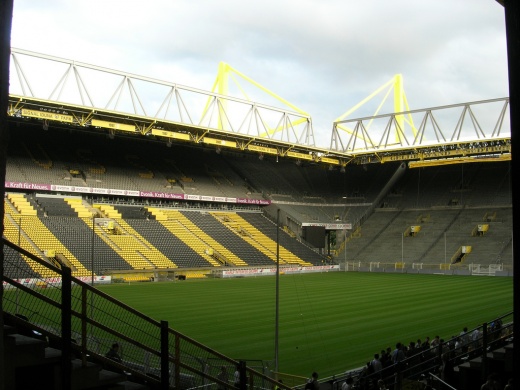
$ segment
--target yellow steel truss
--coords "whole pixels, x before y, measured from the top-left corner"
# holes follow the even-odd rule
[[[228,96],[229,92],[229,85],[230,79],[243,95],[246,100],[252,101],[245,90],[239,82],[239,78],[247,82],[275,99],[286,106],[298,113],[310,117],[308,113],[271,91],[259,83],[242,73],[225,62],[220,62],[218,68],[218,73],[212,88],[211,92],[217,93],[224,96]],[[274,128],[268,128],[267,132],[259,135],[262,137],[268,134],[271,135],[279,131],[283,131],[285,127],[281,125]],[[307,121],[306,117],[292,121],[287,125],[293,127],[298,125]],[[218,128],[221,130],[225,130],[222,120],[222,112],[219,112]],[[209,97],[202,116],[205,116],[211,105],[211,100]],[[220,111],[225,111],[225,107]],[[225,101],[221,104],[226,105]]]
[[[462,162],[468,162],[468,157],[477,156],[482,161],[495,161],[499,158],[511,158],[511,132],[509,118],[509,97],[435,107],[410,111],[404,90],[402,76],[398,74],[337,119],[333,124],[330,148],[315,146],[310,115],[225,63],[221,63],[212,93],[177,84],[23,50],[11,48],[13,69],[17,72],[11,72],[8,114],[12,121],[40,121],[44,130],[51,121],[54,127],[104,133],[112,138],[116,135],[147,137],[165,142],[168,147],[174,142],[214,145],[218,151],[223,147],[256,153],[291,158],[297,161],[313,161],[344,169],[345,165],[395,161],[416,161],[424,166],[428,159],[432,164]],[[38,82],[42,72],[35,73],[38,77],[29,79],[21,66],[25,58],[53,69],[60,82],[56,84],[50,83],[48,88],[31,88],[31,82]],[[116,87],[106,105],[93,105],[94,92],[99,88],[97,83],[71,82],[70,69],[82,80],[97,81],[97,74],[111,77]],[[281,109],[252,101],[240,83],[245,81],[290,109]],[[385,96],[373,116],[355,119],[345,118],[381,93]],[[161,102],[159,107],[150,106],[138,96],[138,86],[143,87],[153,86],[154,99],[150,102]],[[394,113],[378,115],[384,104],[393,95]],[[231,81],[247,99],[229,96]],[[412,142],[407,140],[408,125],[414,135]],[[448,118],[443,127],[436,117]],[[445,125],[453,120],[457,121],[454,129]],[[351,137],[344,139],[340,135],[349,132]],[[415,129],[411,115],[420,125]],[[80,74],[89,71],[89,76],[83,79]],[[381,137],[379,143],[370,140],[377,136]],[[62,64],[68,68],[63,75]],[[156,115],[148,114],[157,108]],[[120,88],[123,82],[129,88]],[[477,106],[486,106],[477,110],[473,108]],[[296,123],[303,123],[297,130]],[[203,110],[206,115],[198,116]],[[56,91],[69,91],[62,94]]]
[[[396,74],[394,77],[373,92],[335,120],[336,123],[341,121],[383,92],[385,92],[382,100],[378,106],[375,112],[372,116],[377,116],[393,90],[394,106],[394,113],[399,113],[410,110],[403,86],[403,79],[401,74]],[[405,124],[409,124],[414,137],[417,132],[411,114],[405,115],[395,115],[395,139],[397,144],[402,144],[402,138],[405,133]],[[366,138],[364,134],[368,135],[368,131],[372,122],[370,120],[364,131],[366,132],[360,133],[353,129],[348,128],[345,124],[337,124],[337,128],[355,136],[364,142],[369,144],[373,144],[371,140]]]

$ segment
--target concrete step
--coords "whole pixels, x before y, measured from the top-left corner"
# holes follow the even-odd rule
[[[506,348],[504,347],[502,348],[498,348],[498,349],[493,351],[492,353],[492,357],[495,359],[497,359],[504,360],[506,356],[507,352]]]
[[[9,357],[10,363],[16,367],[23,366],[40,364],[45,363],[45,351],[48,345],[46,341],[18,334],[10,334],[4,338],[5,354]]]
[[[4,336],[6,336],[12,334],[18,333],[18,331],[16,327],[9,325],[4,325]]]
[[[130,381],[126,374],[105,370],[98,364],[88,361],[84,364],[80,359],[71,359],[71,381],[66,387],[61,386],[62,350],[49,347],[47,341],[40,339],[16,333],[17,329],[11,326],[4,326],[4,347],[5,375],[4,382],[8,388],[19,389],[33,388],[52,389],[69,388],[73,390],[101,389],[108,390],[149,390],[148,386]]]
[[[72,389],[86,389],[93,388],[95,384],[97,384],[99,380],[99,373],[102,368],[98,365],[94,364],[90,362],[86,362],[83,366],[81,360],[76,359],[71,361],[72,370],[71,373],[71,385]]]
[[[106,370],[99,365],[88,361],[84,366],[81,360],[75,359],[70,362],[72,367],[70,386],[71,390],[103,389],[125,389],[125,387],[120,384],[127,382],[127,376],[124,374]],[[56,380],[60,388],[60,371],[61,367],[58,367]]]
[[[511,372],[512,374],[514,371],[515,367],[513,367],[514,355],[514,349],[512,341],[511,343],[507,345],[504,347],[505,351],[505,355],[504,359],[505,363],[505,368],[507,372]]]
[[[119,383],[119,385],[124,386],[120,389],[125,390],[150,390],[150,387],[143,384],[141,384],[129,381],[127,381]],[[113,388],[108,388],[111,390],[116,390],[116,388],[112,389]]]
[[[48,347],[45,341],[13,333],[4,336],[4,384],[5,388],[19,389],[34,388],[35,381],[43,383],[54,383],[55,368],[61,360],[61,352]],[[44,386],[40,388],[53,388]]]
[[[120,386],[120,383],[128,381],[127,380],[127,376],[124,374],[119,373],[106,370],[102,369],[104,370],[99,371],[98,382],[98,384],[105,387],[108,386]]]

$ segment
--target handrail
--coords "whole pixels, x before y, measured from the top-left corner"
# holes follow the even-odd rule
[[[251,388],[273,389],[277,385],[280,389],[291,390],[287,386],[182,334],[169,328],[167,321],[157,321],[85,283],[71,276],[68,267],[61,270],[2,237],[4,249],[4,272],[2,276],[4,291],[2,305],[6,319],[16,325],[29,326],[47,337],[50,345],[60,345],[64,362],[72,355],[78,355],[84,366],[90,360],[113,370],[124,370],[136,378],[163,389],[180,389],[196,387],[215,387],[230,389],[235,388],[231,376],[241,366],[243,390]],[[115,341],[121,345],[122,363],[114,362],[104,355]],[[53,278],[43,278],[28,266],[26,258],[58,275]],[[222,381],[217,376],[222,365],[229,369],[228,381]],[[64,381],[70,380],[70,372],[66,372],[70,365],[66,364],[62,372]],[[72,343],[62,341],[72,339]]]
[[[444,386],[450,390],[457,390],[457,389],[446,382],[442,380],[442,379],[430,372],[429,375],[432,378],[436,381],[442,383],[443,385]]]
[[[61,270],[3,238],[4,251],[3,300],[2,304],[5,317],[15,324],[28,326],[29,322],[16,315],[23,314],[30,320],[30,325],[36,330],[49,338],[50,342],[59,342],[62,347],[66,345],[71,348],[70,353],[62,349],[63,355],[79,354],[84,366],[89,359],[114,369],[123,370],[144,381],[166,388],[210,387],[218,384],[227,389],[235,388],[231,382],[222,382],[217,376],[221,365],[231,370],[230,374],[242,364],[168,327],[167,321],[157,321],[113,298],[90,285],[70,276],[70,269]],[[466,335],[477,334],[469,349],[457,351],[450,346],[451,340],[407,358],[400,363],[383,370],[378,376],[391,381],[417,378],[431,372],[433,367],[439,367],[445,352],[449,352],[450,363],[455,364],[479,356],[485,359],[487,350],[506,344],[513,336],[513,311],[493,320],[500,320],[502,326],[498,329],[485,323],[467,332]],[[243,367],[243,389],[258,387],[264,389],[278,388],[289,390],[289,387],[249,367]],[[104,355],[114,341],[122,346],[123,363],[113,362]],[[30,269],[24,257],[55,273],[57,277],[49,279],[43,278]],[[355,370],[350,374],[358,379],[373,380],[377,375]],[[74,340],[73,344],[61,343],[64,339]],[[338,375],[335,380],[345,379]],[[64,305],[69,297],[71,302]],[[70,330],[66,327],[70,321]]]
[[[425,376],[438,371],[443,363],[448,364],[453,367],[467,361],[478,357],[482,358],[482,374],[483,380],[487,375],[487,353],[511,342],[514,336],[513,318],[514,312],[510,312],[494,319],[489,323],[485,323],[467,331],[464,335],[470,337],[469,343],[459,349],[455,348],[454,343],[456,339],[463,336],[459,335],[454,338],[440,343],[438,347],[434,346],[407,357],[396,364],[391,364],[377,373],[371,373],[367,370],[367,366],[350,371],[333,377],[333,390],[339,389],[341,385],[348,377],[352,377],[356,383],[373,383],[382,378],[387,384],[391,383],[398,384],[398,389],[405,380],[420,380]],[[500,319],[501,327],[491,326],[491,322],[496,322]],[[479,337],[470,339],[476,330]],[[294,389],[303,389],[303,386],[298,386]]]

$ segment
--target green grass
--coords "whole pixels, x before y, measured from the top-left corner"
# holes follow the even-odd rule
[[[513,310],[513,279],[506,277],[487,277],[362,273],[352,272],[280,276],[279,323],[279,370],[284,373],[307,376],[314,370],[324,377],[362,366],[377,352],[400,341],[407,344],[420,338],[439,336],[445,339],[457,334],[466,326],[471,329]],[[275,347],[275,277],[199,280],[164,283],[117,284],[100,286],[101,290],[155,319],[168,321],[170,327],[232,358],[273,360]]]

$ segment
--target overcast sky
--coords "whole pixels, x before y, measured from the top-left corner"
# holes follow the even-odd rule
[[[317,145],[329,144],[333,121],[389,80],[396,74],[402,74],[406,94],[411,109],[416,109],[504,97],[508,96],[506,39],[503,7],[494,0],[261,0],[150,0],[146,2],[130,0],[15,0],[11,41],[13,47],[64,58],[206,90],[210,90],[216,77],[219,62],[224,61],[312,116]],[[376,104],[368,104],[351,116],[355,118],[373,114]],[[271,100],[266,98],[260,103],[271,104]]]

